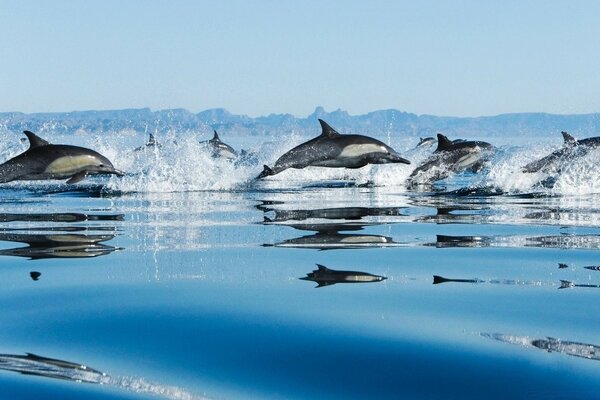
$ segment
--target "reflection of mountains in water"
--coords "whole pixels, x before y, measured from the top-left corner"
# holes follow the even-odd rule
[[[103,243],[115,238],[116,226],[106,226],[101,224],[87,225],[76,224],[68,226],[48,226],[16,228],[6,228],[0,229],[0,241],[24,243],[27,247],[17,247],[0,250],[0,255],[8,256],[25,257],[32,259],[59,258],[82,258],[95,257],[108,254],[119,248]],[[123,221],[125,217],[121,214],[106,215],[102,214],[60,213],[1,213],[0,222],[46,222],[77,223],[94,221]]]
[[[315,231],[316,233],[282,241],[271,245],[265,244],[267,246],[297,248],[306,248],[323,250],[342,249],[355,249],[379,247],[386,247],[401,246],[390,237],[372,234],[352,233],[340,233],[340,231],[359,231],[364,229],[365,224],[293,224],[291,225],[286,225],[298,230],[307,231]]]
[[[530,247],[549,248],[572,249],[600,249],[600,235],[576,235],[567,233],[558,235],[532,236],[513,235],[501,236],[466,236],[436,235],[436,243],[426,243],[425,246],[434,246],[439,248],[462,247]]]
[[[317,288],[320,287],[333,285],[337,283],[358,283],[379,282],[387,279],[386,277],[359,271],[352,271],[334,270],[319,264],[317,264],[318,269],[308,273],[306,277],[302,277],[298,279],[317,282]]]
[[[554,352],[592,360],[600,361],[600,346],[594,344],[590,344],[563,340],[550,337],[540,338],[534,338],[526,336],[519,336],[496,333],[481,333],[481,336],[502,342],[517,345],[528,348],[535,348],[549,352]]]

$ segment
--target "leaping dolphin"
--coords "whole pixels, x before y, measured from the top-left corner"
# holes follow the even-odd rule
[[[544,172],[542,173],[558,172],[561,162],[562,161],[571,159],[575,157],[581,157],[588,153],[592,149],[600,147],[600,137],[594,137],[578,140],[563,130],[562,133],[564,141],[563,147],[540,159],[532,162],[524,166],[522,171],[526,173]]]
[[[377,139],[361,135],[341,135],[324,121],[319,119],[322,129],[321,135],[297,146],[281,156],[272,168],[265,165],[262,173],[257,177],[258,179],[268,176],[277,174],[289,168],[301,169],[310,166],[315,166],[337,168],[360,168],[369,164],[403,163],[410,164],[409,160],[403,158],[393,149]]]
[[[454,173],[459,173],[464,171],[470,169],[476,172],[481,169],[493,151],[495,147],[486,142],[480,141],[452,141],[442,134],[438,133],[438,146],[434,153],[412,172],[408,179],[408,185],[413,186],[421,184],[429,184],[447,177]]]
[[[23,131],[29,140],[30,146],[28,150],[0,165],[0,184],[17,180],[27,180],[68,179],[67,183],[72,184],[81,181],[90,175],[111,174],[121,176],[125,175],[122,171],[115,169],[111,162],[104,156],[90,149],[71,145],[52,144],[29,131]]]
[[[201,143],[207,143],[211,148],[213,157],[217,158],[234,159],[238,157],[238,153],[229,145],[220,140],[218,133],[215,129],[213,138],[209,140]]]

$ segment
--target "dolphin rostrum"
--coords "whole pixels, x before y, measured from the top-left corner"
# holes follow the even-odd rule
[[[403,163],[410,164],[408,160],[403,158],[393,149],[377,139],[361,135],[342,135],[336,131],[324,121],[319,119],[322,129],[321,135],[297,146],[284,154],[277,160],[272,168],[265,165],[263,171],[257,178],[261,178],[277,174],[289,168],[301,169],[310,166],[315,166],[337,168],[360,168],[369,164]]]
[[[454,173],[459,173],[469,169],[475,172],[479,171],[492,153],[494,148],[491,144],[481,141],[452,141],[442,134],[438,133],[438,146],[434,153],[412,172],[408,179],[409,186],[413,186],[421,184],[429,184],[447,177]]]
[[[0,165],[0,184],[17,180],[29,180],[68,179],[67,183],[71,184],[79,182],[89,175],[108,174],[123,176],[123,172],[114,168],[111,162],[104,156],[91,149],[70,145],[51,144],[29,131],[24,131],[30,143],[30,149]]]

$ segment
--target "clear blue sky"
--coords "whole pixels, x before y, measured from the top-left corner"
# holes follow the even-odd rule
[[[585,113],[600,112],[600,1],[302,1],[194,1],[56,0],[50,1],[0,0],[0,111],[39,112],[150,107],[154,109],[183,108],[196,112],[209,108],[224,107],[234,113],[256,116],[272,113],[291,113],[301,117],[310,114],[317,104],[329,111],[340,108],[357,115],[378,109],[394,108],[420,114],[472,116],[517,112]]]

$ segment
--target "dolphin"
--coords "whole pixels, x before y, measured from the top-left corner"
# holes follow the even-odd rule
[[[438,146],[434,153],[412,172],[408,179],[409,186],[415,186],[421,184],[429,184],[447,177],[454,173],[459,173],[469,169],[475,172],[479,171],[494,150],[494,146],[486,142],[480,141],[462,141],[460,142],[452,141],[442,134],[438,133]]]
[[[211,149],[213,158],[217,158],[234,159],[238,157],[238,153],[229,145],[221,141],[216,130],[214,130],[214,134],[213,138],[207,141],[201,142],[208,145]]]
[[[414,147],[427,147],[432,146],[435,142],[436,144],[436,139],[433,137],[424,137],[426,138],[420,137],[419,140],[420,138],[419,143]]]
[[[562,148],[561,148],[542,158],[526,165],[522,168],[522,172],[529,173],[544,172],[542,173],[558,172],[561,162],[577,157],[581,157],[585,155],[592,149],[600,147],[600,137],[594,137],[578,140],[563,130],[561,133],[564,141]]]
[[[297,146],[284,154],[277,160],[272,168],[265,165],[263,172],[256,178],[258,179],[277,174],[289,168],[301,169],[310,166],[316,166],[336,168],[360,168],[369,164],[403,163],[410,164],[408,160],[403,158],[393,149],[377,139],[361,135],[342,135],[336,131],[324,121],[319,119],[322,129],[321,135]]]
[[[415,146],[416,148],[423,147],[428,147],[433,145],[433,144],[437,143],[437,139],[433,137],[420,137],[419,143]],[[459,143],[464,142],[467,140],[463,139],[456,139],[451,142],[455,143]]]
[[[27,180],[68,179],[67,183],[71,184],[79,182],[91,175],[105,174],[124,175],[122,171],[115,169],[111,162],[104,156],[90,149],[69,145],[51,144],[28,130],[23,132],[29,140],[30,146],[28,150],[0,165],[0,184],[17,180]]]
[[[148,148],[155,148],[153,147],[159,148],[163,146],[156,140],[155,136],[151,133],[150,132],[148,141],[145,145],[138,147],[134,149],[134,152],[138,152],[144,150]]]
[[[298,278],[302,280],[308,280],[316,282],[319,287],[332,285],[338,283],[354,283],[377,282],[387,279],[386,277],[375,275],[369,273],[356,271],[345,271],[333,270],[319,264],[317,264],[318,269],[308,273],[306,277]]]
[[[600,346],[595,344],[578,342],[571,341],[548,337],[535,338],[527,336],[508,335],[499,333],[481,333],[480,336],[506,343],[518,345],[530,348],[537,348],[549,352],[560,353],[572,356],[593,360],[600,361]]]
[[[0,370],[4,370],[18,372],[22,374],[60,379],[71,381],[89,383],[104,383],[108,382],[108,378],[107,374],[85,365],[63,360],[44,357],[30,353],[25,353],[25,355],[5,354],[0,354]]]

